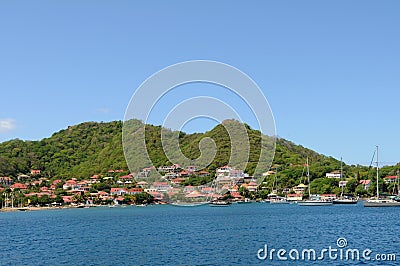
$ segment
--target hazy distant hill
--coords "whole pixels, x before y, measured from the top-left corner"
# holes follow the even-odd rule
[[[8,176],[15,177],[20,174],[30,173],[30,169],[42,169],[42,176],[49,177],[65,178],[69,177],[86,178],[94,174],[106,174],[109,169],[123,169],[128,171],[122,148],[122,121],[115,121],[106,123],[89,122],[69,127],[54,134],[50,137],[39,141],[29,141],[13,140],[0,143],[0,176]],[[340,162],[333,158],[322,155],[286,140],[278,138],[273,166],[279,169],[281,183],[294,184],[298,183],[303,171],[306,157],[310,158],[312,178],[324,177],[325,173],[340,168]],[[206,170],[213,172],[216,168],[227,164],[231,151],[230,139],[223,125],[218,125],[210,131],[204,133],[186,134],[180,131],[179,136],[180,147],[186,157],[194,159],[198,157],[200,153],[198,145],[202,138],[209,137],[215,141],[218,150],[214,160]],[[156,167],[170,163],[163,152],[160,137],[161,127],[146,124],[146,142],[149,154]],[[251,174],[259,157],[259,152],[257,148],[261,138],[260,132],[245,125],[251,143],[250,162],[246,170]],[[367,171],[365,167],[358,168],[345,166],[347,176],[363,175]],[[393,172],[393,168],[386,171]]]

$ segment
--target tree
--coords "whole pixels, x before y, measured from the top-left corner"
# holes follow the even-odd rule
[[[147,192],[143,192],[134,195],[134,203],[137,204],[148,204],[153,202],[154,201],[154,197],[148,193]]]
[[[356,191],[356,187],[357,189],[358,184],[357,180],[354,178],[353,178],[349,180],[348,181],[345,187],[345,192],[350,194],[354,194]]]
[[[222,200],[229,200],[233,198],[233,197],[230,192],[229,190],[228,192],[227,192],[223,195]]]
[[[79,193],[78,193],[74,195],[71,199],[73,202],[78,203],[84,203],[85,201],[84,197]]]
[[[240,195],[246,198],[250,198],[250,193],[248,189],[244,186],[240,186],[239,190],[237,191],[241,194]]]
[[[46,194],[44,195],[43,195],[39,198],[38,199],[38,203],[42,206],[50,204],[52,201],[52,199]]]

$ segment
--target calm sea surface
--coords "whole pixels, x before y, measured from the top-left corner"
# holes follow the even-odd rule
[[[399,219],[400,208],[365,208],[360,205],[353,206],[305,207],[294,205],[272,205],[264,203],[234,204],[228,207],[212,207],[208,206],[194,207],[155,206],[116,208],[101,207],[86,209],[70,209],[39,211],[0,213],[0,265],[289,265],[400,265],[400,223]],[[330,248],[337,250],[338,259],[329,259],[329,254],[325,253],[323,260],[312,261],[301,259],[302,249],[315,249],[318,257],[323,249]],[[340,259],[340,249],[345,254],[347,249],[358,249],[361,255],[366,248],[372,250],[369,262],[362,258],[358,261]],[[269,257],[264,260],[257,259],[257,253],[267,245],[269,254],[271,249],[285,249],[288,261],[279,261],[275,251],[272,261]],[[395,254],[397,261],[373,262],[376,254]],[[299,260],[291,260],[288,254],[292,248],[300,252]],[[348,245],[339,249],[337,244],[338,238],[344,238]],[[263,256],[265,251],[261,251],[258,255]],[[294,258],[297,253],[290,253]]]

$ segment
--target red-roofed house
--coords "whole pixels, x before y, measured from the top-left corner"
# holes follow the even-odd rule
[[[205,197],[206,195],[199,193],[201,192],[196,191],[192,191],[191,193],[185,195],[186,198],[196,198]]]
[[[171,183],[177,185],[182,183],[186,180],[183,178],[175,178],[171,180]]]
[[[364,186],[364,190],[368,190],[370,187],[372,183],[371,180],[361,180],[358,182]]]
[[[105,200],[109,198],[109,194],[107,192],[103,191],[100,191],[97,193],[99,197],[101,200]]]
[[[251,182],[248,183],[247,189],[251,192],[253,192],[257,190],[258,186],[256,182],[251,181]]]
[[[162,201],[163,199],[163,195],[161,193],[154,191],[149,191],[148,193],[154,197],[154,200],[158,201]]]
[[[205,176],[209,176],[211,174],[209,172],[202,170],[198,172],[197,175],[197,176],[201,177]]]
[[[100,181],[100,176],[98,175],[94,175],[88,179],[90,179],[90,183],[92,184],[101,182]]]
[[[40,175],[41,171],[42,170],[36,170],[32,169],[31,171],[31,175],[33,175],[31,176]]]
[[[386,184],[391,183],[396,183],[397,181],[397,176],[388,176],[384,178],[384,181]]]
[[[54,180],[52,183],[52,185],[56,185],[62,182],[62,180],[56,179],[58,180]]]
[[[39,185],[43,184],[42,183],[42,181],[40,180],[36,180],[30,183],[30,184],[34,186]]]
[[[75,190],[79,188],[79,187],[75,180],[67,180],[63,186],[63,190]]]
[[[160,192],[166,192],[171,186],[167,183],[169,182],[154,182],[152,186],[152,188]]]
[[[111,188],[110,193],[112,195],[116,195],[120,196],[128,193],[128,191],[124,188]]]
[[[70,204],[72,201],[72,196],[62,196],[62,198],[65,204]]]
[[[133,178],[131,175],[123,175],[125,176],[121,176],[117,182],[119,184],[132,184]]]
[[[141,188],[133,188],[129,190],[128,189],[129,194],[133,195],[135,194],[139,194],[143,192],[143,189]]]
[[[40,191],[48,191],[48,188],[45,186],[44,186],[40,188]]]
[[[188,177],[189,176],[189,172],[186,170],[184,170],[180,172],[179,175],[183,177]]]
[[[24,184],[20,183],[16,183],[12,185],[9,187],[13,190],[15,189],[26,190],[27,188],[28,187]]]
[[[240,193],[236,192],[231,192],[231,196],[235,199],[233,200],[242,200],[243,198],[242,194],[241,196]]]
[[[144,181],[141,181],[137,183],[137,185],[142,186],[147,186],[148,184],[148,183]]]

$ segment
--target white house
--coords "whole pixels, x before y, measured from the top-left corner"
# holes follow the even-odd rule
[[[340,180],[341,176],[341,175],[340,171],[334,171],[330,173],[326,173],[326,177],[329,178],[339,178]]]

